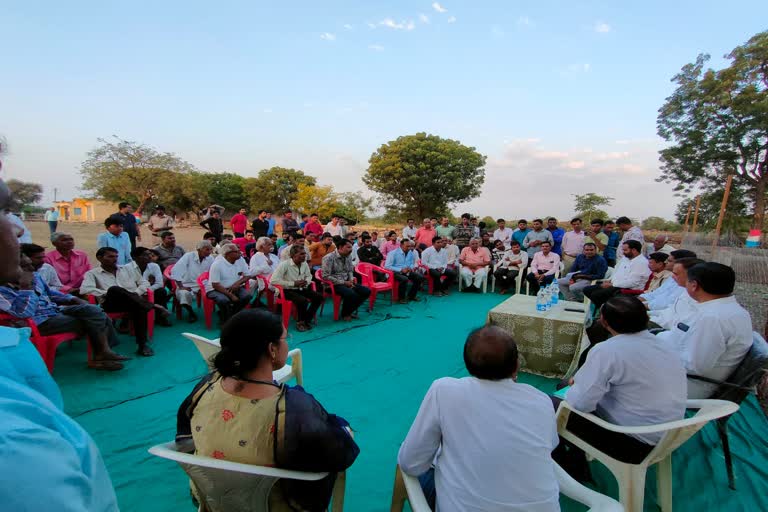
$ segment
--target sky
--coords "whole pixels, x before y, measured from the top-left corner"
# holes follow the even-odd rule
[[[571,216],[574,194],[593,192],[615,198],[609,214],[643,218],[653,215],[671,218],[677,201],[670,185],[656,182],[661,141],[656,134],[656,112],[674,88],[670,78],[700,53],[710,53],[714,68],[724,66],[723,55],[765,28],[768,2],[747,0],[732,5],[717,1],[632,2],[500,1],[233,1],[33,2],[5,1],[0,12],[0,134],[9,146],[3,162],[3,177],[44,183],[44,202],[81,196],[79,166],[99,139],[114,135],[176,154],[203,170],[236,172],[248,177],[275,165],[298,168],[343,192],[359,190],[370,196],[361,178],[376,147],[398,137],[423,131],[459,141],[487,156],[486,177],[480,197],[453,209],[498,217]]]

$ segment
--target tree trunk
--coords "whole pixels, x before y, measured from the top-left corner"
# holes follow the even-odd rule
[[[762,233],[764,226],[764,219],[766,207],[766,183],[768,180],[768,174],[763,174],[760,179],[756,184],[755,189],[755,196],[753,220],[752,229],[759,229]]]

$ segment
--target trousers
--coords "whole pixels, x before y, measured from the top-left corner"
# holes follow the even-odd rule
[[[457,276],[456,270],[446,268],[441,272],[435,269],[429,269],[429,273],[432,278],[433,282],[434,291],[444,292],[452,286]],[[444,280],[441,280],[442,276],[446,276]]]
[[[529,284],[530,291],[532,291],[534,296],[540,291],[541,284],[546,285],[551,284],[554,279],[554,274],[549,275],[544,277],[541,283],[537,280],[533,272],[529,272],[526,276],[526,279]],[[543,270],[539,270],[537,275],[545,274],[547,272]]]
[[[138,345],[143,345],[147,343],[148,313],[154,308],[153,304],[143,297],[117,286],[109,287],[101,307],[108,313],[118,313],[123,312],[128,313],[130,320],[133,325],[134,334]]]
[[[207,292],[206,296],[217,304],[219,309],[220,319],[222,323],[241,310],[248,305],[251,295],[249,291],[244,287],[240,286],[234,293],[238,298],[238,301],[233,302],[226,294],[214,290]]]
[[[477,268],[474,272],[467,267],[462,266],[460,270],[460,277],[462,280],[462,284],[466,287],[474,285],[477,288],[482,288],[483,282],[487,278],[488,269],[487,267]]]
[[[106,336],[107,344],[112,347],[120,343],[116,331],[111,321],[99,306],[90,304],[86,305],[74,305],[60,307],[60,314],[48,319],[37,326],[42,336],[72,332],[87,335],[92,348],[96,354],[101,352],[102,346],[98,341],[102,335]]]
[[[285,298],[293,303],[297,310],[299,321],[308,323],[312,321],[323,302],[323,296],[310,288],[303,289],[285,289]]]
[[[494,277],[499,283],[501,289],[508,289],[516,286],[516,280],[519,274],[520,270],[516,268],[498,268],[494,273]]]
[[[371,292],[369,288],[358,284],[351,287],[348,287],[341,285],[334,286],[335,292],[342,297],[342,302],[340,316],[342,317],[347,317],[357,310],[362,303],[369,297]]]
[[[558,280],[558,284],[561,292],[567,301],[583,301],[584,297],[583,289],[590,285],[590,281],[586,279],[581,279],[576,281],[571,285],[569,284],[570,276],[566,276]]]
[[[187,305],[192,306],[195,301],[196,295],[199,291],[199,287],[195,285],[196,286],[188,286],[192,291],[184,290],[177,288],[175,295],[180,305]]]
[[[398,299],[402,300],[405,298],[412,299],[417,296],[418,291],[422,285],[424,278],[419,272],[412,271],[405,274],[396,270],[394,273],[394,277],[398,282]],[[409,280],[411,284],[410,289],[407,290]]]
[[[621,292],[621,288],[614,287],[602,288],[600,284],[586,286],[583,291],[584,295],[586,295],[598,309],[612,297],[620,293]]]

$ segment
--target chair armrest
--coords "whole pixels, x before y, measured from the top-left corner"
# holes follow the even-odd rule
[[[431,512],[431,510],[418,480],[416,477],[408,475],[398,466],[398,469],[402,477],[404,486],[408,497],[408,501],[412,512]]]
[[[97,304],[97,302],[95,296],[91,294],[90,293],[87,297],[89,304]]]
[[[0,322],[6,322],[10,323],[14,326],[18,326],[19,323],[24,323],[31,331],[31,337],[36,338],[41,336],[37,327],[34,321],[30,318],[20,318],[7,313],[0,312]]]
[[[725,381],[722,381],[701,376],[692,374],[688,374],[687,378],[727,387],[732,389],[736,389],[748,392],[751,392],[755,390],[754,386],[751,387],[741,386],[737,384]],[[767,374],[768,370],[763,369],[762,372]]]
[[[623,512],[624,509],[619,502],[609,497],[591,490],[578,482],[565,472],[557,463],[554,463],[555,474],[559,487],[561,493],[576,501],[588,506],[592,510],[599,510],[602,512]]]
[[[146,291],[147,299],[147,300],[152,303],[154,303],[154,291],[150,289]]]
[[[631,289],[621,289],[621,294],[624,295],[639,295],[645,292],[643,291],[645,290]]]

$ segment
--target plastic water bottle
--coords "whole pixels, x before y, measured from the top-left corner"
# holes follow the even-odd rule
[[[549,291],[548,287],[544,287],[542,288],[543,294],[545,307],[545,311],[549,311],[552,306],[550,289]]]
[[[559,287],[555,281],[552,282],[550,286],[551,298],[552,296],[551,303],[554,305],[558,304],[559,300]]]
[[[536,297],[536,308],[537,312],[543,312],[546,310],[545,301],[544,297],[543,290],[539,290],[539,291]]]

